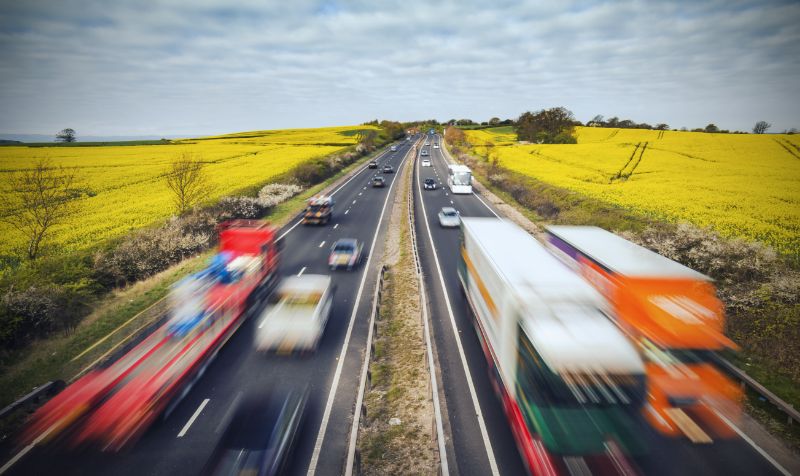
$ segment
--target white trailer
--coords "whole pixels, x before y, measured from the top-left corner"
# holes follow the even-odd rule
[[[461,255],[458,268],[459,279],[474,317],[473,321],[518,444],[530,468],[540,467],[541,462],[530,456],[536,454],[531,438],[543,441],[548,451],[561,454],[582,455],[602,452],[607,435],[613,435],[630,452],[637,446],[625,408],[641,405],[644,397],[644,365],[635,347],[608,317],[608,304],[598,291],[556,258],[532,236],[512,223],[500,219],[467,217],[461,221]]]

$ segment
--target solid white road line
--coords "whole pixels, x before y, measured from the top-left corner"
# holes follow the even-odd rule
[[[438,387],[438,380],[436,374],[436,367],[432,348],[431,335],[429,327],[429,315],[424,278],[418,270],[417,275],[420,288],[421,304],[423,316],[424,332],[430,377],[431,382],[435,421],[437,432],[437,439],[440,458],[441,470],[441,474],[445,475],[449,475],[449,468],[441,410]],[[416,232],[412,230],[412,236],[415,241],[414,246],[418,249]],[[411,226],[414,227],[414,221],[409,217]],[[415,213],[415,209],[412,208],[411,213]],[[412,202],[413,208],[416,202]],[[420,200],[422,196],[420,193]]]
[[[177,438],[183,437],[188,431],[191,426],[200,414],[204,408],[208,403],[211,400],[207,398],[202,402],[177,436]]]
[[[499,475],[499,472],[480,406],[475,389],[470,370],[467,363],[461,340],[452,309],[449,296],[445,284],[434,241],[431,233],[424,201],[424,196],[421,191],[419,179],[419,170],[417,170],[417,185],[421,201],[425,227],[428,236],[435,262],[441,288],[445,298],[445,302],[460,358],[466,377],[469,391],[478,422],[485,449],[492,473],[495,476]]]
[[[298,272],[297,276],[301,276],[307,268],[307,267],[303,266],[305,267],[302,267],[300,271]]]
[[[332,384],[328,396],[319,431],[318,431],[314,448],[310,462],[307,474],[311,476],[315,474],[330,417],[330,415],[335,398],[349,342],[360,302],[363,292],[368,272],[381,226],[385,215],[387,205],[394,185],[394,181],[392,181],[385,199],[370,247],[370,251],[362,272],[362,277],[353,307],[345,337],[340,353]]]
[[[761,448],[740,429],[737,426],[721,413],[716,410],[714,410],[718,417],[728,425],[743,439],[780,472],[785,476],[791,476],[791,473],[782,466],[764,450]]]

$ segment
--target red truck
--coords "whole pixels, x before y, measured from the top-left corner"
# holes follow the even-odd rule
[[[275,230],[264,221],[237,220],[221,224],[219,250],[207,268],[184,279],[175,285],[170,296],[171,305],[167,321],[135,347],[109,366],[92,371],[75,382],[37,411],[24,433],[25,444],[34,444],[60,436],[72,445],[93,444],[105,450],[117,451],[137,440],[157,417],[170,411],[188,391],[220,349],[241,325],[251,298],[271,286],[276,277],[279,259]]]

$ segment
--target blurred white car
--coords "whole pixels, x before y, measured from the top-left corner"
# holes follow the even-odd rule
[[[421,161],[421,165],[424,167],[429,167],[431,166],[431,162],[430,159],[424,159]]]
[[[256,348],[261,351],[270,351],[287,352],[316,350],[331,313],[334,292],[330,276],[310,274],[285,278],[276,289],[262,315],[256,333]]]
[[[449,207],[443,207],[438,215],[440,225],[447,228],[460,226],[460,214],[455,208]]]
[[[439,147],[439,145],[440,144],[436,143],[432,146],[436,149],[440,148]]]

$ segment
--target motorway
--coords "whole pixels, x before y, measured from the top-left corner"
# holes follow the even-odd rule
[[[334,191],[335,205],[333,220],[326,226],[298,226],[296,219],[281,232],[283,244],[281,274],[333,274],[336,291],[332,314],[317,352],[308,356],[283,356],[259,354],[254,350],[253,342],[256,319],[249,318],[223,348],[204,374],[170,415],[153,426],[134,447],[116,455],[90,451],[62,453],[35,448],[10,469],[9,474],[120,475],[191,475],[199,473],[220,437],[236,403],[249,394],[267,391],[274,387],[284,390],[293,385],[310,387],[306,416],[292,460],[289,474],[308,474],[333,475],[342,473],[366,341],[368,322],[377,269],[388,225],[390,197],[397,191],[393,179],[400,174],[383,174],[386,179],[386,188],[371,188],[369,181],[375,171],[364,166],[358,172]],[[364,245],[365,261],[353,271],[328,271],[327,260],[330,247],[338,238],[357,238]],[[399,172],[414,141],[402,141],[394,153],[388,148],[377,157],[379,165],[390,164]],[[257,316],[261,310],[256,308],[250,313]]]
[[[442,144],[440,136],[433,136],[429,150],[432,166],[424,167],[417,161],[414,177],[416,232],[430,308],[431,324],[440,375],[441,391],[444,395],[445,418],[448,435],[447,455],[451,472],[462,475],[523,474],[525,469],[504,414],[500,400],[495,395],[484,354],[472,324],[470,314],[456,273],[459,251],[459,233],[457,229],[444,229],[439,226],[437,215],[442,207],[453,206],[465,217],[498,217],[498,213],[478,194],[452,195],[446,185],[448,163],[441,148],[433,148],[434,143]],[[628,461],[633,470],[645,474],[663,475],[710,474],[741,474],[754,475],[781,474],[780,470],[759,453],[760,449],[742,439],[719,441],[706,445],[695,445],[683,439],[669,439],[660,436],[643,421],[637,421],[638,433],[649,449],[646,455]],[[574,472],[580,474],[581,469],[595,470],[595,462],[577,463],[571,461]],[[433,177],[440,187],[435,190],[422,190],[422,180]],[[556,461],[562,471],[567,469],[565,461]]]
[[[429,309],[429,320],[443,413],[446,455],[451,475],[517,475],[526,472],[500,403],[493,390],[482,348],[475,334],[456,273],[459,248],[457,229],[441,229],[436,216],[442,207],[453,206],[464,216],[491,217],[498,214],[479,194],[453,196],[446,187],[447,165],[442,149],[429,147],[433,167],[421,167],[419,162],[405,159],[414,141],[403,141],[396,152],[386,150],[378,156],[379,165],[392,164],[398,173],[386,175],[387,187],[373,189],[368,183],[375,171],[363,167],[335,190],[335,218],[326,226],[297,226],[296,219],[282,231],[283,246],[281,275],[328,273],[327,258],[330,245],[338,238],[353,237],[364,243],[364,251],[371,257],[354,271],[333,271],[337,288],[332,316],[317,353],[305,357],[265,355],[253,351],[254,318],[248,319],[171,414],[153,426],[134,447],[116,455],[89,451],[62,454],[35,448],[11,468],[10,474],[50,474],[181,475],[198,474],[215,446],[237,403],[249,394],[293,386],[310,385],[310,398],[305,419],[289,473],[331,475],[343,472],[368,330],[368,323],[377,270],[388,225],[389,205],[397,189],[393,184],[404,166],[414,166],[413,183],[415,227]],[[745,440],[719,441],[709,445],[694,445],[686,441],[661,438],[641,421],[641,437],[651,451],[629,462],[635,471],[647,474],[781,474],[776,468]],[[421,190],[422,179],[434,177],[440,186],[434,191]],[[428,141],[439,144],[442,138],[435,136]]]

